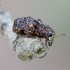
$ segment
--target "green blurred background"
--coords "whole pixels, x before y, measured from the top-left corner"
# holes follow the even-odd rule
[[[19,59],[14,51],[11,50],[10,46],[7,41],[8,40],[5,40],[1,34],[0,36],[0,40],[1,38],[0,43],[0,70],[70,70],[70,0],[1,0],[3,1],[2,6],[3,10],[6,11],[10,12],[13,19],[15,19],[19,17],[30,16],[34,18],[40,18],[43,22],[44,23],[45,23],[51,26],[55,31],[57,35],[64,33],[67,35],[65,36],[61,36],[55,39],[53,46],[50,48],[49,49],[48,54],[46,55],[47,56],[41,59],[35,59],[31,61],[27,61],[25,62],[24,60],[24,62],[20,60]]]

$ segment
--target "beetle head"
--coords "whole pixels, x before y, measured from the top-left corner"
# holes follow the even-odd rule
[[[49,26],[48,25],[48,30],[47,34],[48,40],[47,42],[48,46],[52,46],[55,36],[56,35],[54,30]]]

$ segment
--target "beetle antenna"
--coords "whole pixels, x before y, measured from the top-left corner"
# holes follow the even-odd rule
[[[57,36],[54,37],[56,38],[63,35],[66,36],[66,34],[61,34]]]

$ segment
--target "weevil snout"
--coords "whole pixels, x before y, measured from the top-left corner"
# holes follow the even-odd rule
[[[54,30],[53,30],[50,26],[47,34],[48,38],[47,44],[49,45],[47,46],[52,46],[55,36],[56,35]]]
[[[54,39],[56,34],[53,34],[52,37],[49,37],[48,45],[51,46],[52,46]]]

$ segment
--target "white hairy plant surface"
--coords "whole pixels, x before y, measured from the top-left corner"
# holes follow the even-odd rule
[[[17,34],[12,31],[12,26],[13,26],[13,20],[11,19],[10,14],[8,12],[3,12],[2,10],[0,10],[0,31],[3,35],[7,39],[10,44],[11,48],[16,52],[19,58],[24,61],[30,60],[34,58],[41,58],[44,57],[47,54],[47,48],[42,41],[41,42],[39,38],[25,38],[23,36],[19,36],[19,38],[15,41],[16,38],[17,37]],[[15,42],[14,42],[15,41]]]

